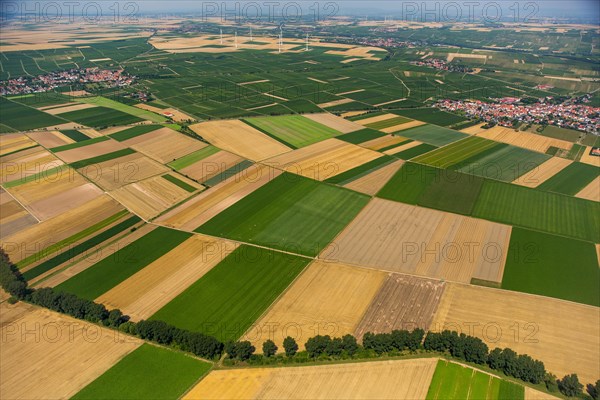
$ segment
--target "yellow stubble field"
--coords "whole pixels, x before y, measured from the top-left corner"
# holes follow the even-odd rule
[[[361,177],[343,186],[345,187],[362,193],[371,195],[375,195],[401,167],[405,162],[401,160],[397,160],[364,176]]]
[[[123,142],[123,144],[164,164],[168,163],[207,146],[207,144],[196,139],[186,136],[168,128],[161,128],[154,131],[130,139]]]

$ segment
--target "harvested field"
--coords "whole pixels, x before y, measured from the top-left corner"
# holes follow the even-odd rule
[[[570,142],[522,131],[515,132],[515,129],[496,126],[489,129],[481,129],[481,132],[477,132],[477,136],[486,138],[492,140],[497,141],[524,148],[543,153],[547,151],[549,147],[555,147],[568,150],[574,145]]]
[[[374,196],[400,168],[403,165],[404,161],[398,160],[374,171],[349,183],[343,186],[349,189]]]
[[[107,195],[102,195],[76,208],[73,208],[57,216],[30,227],[24,229],[15,234],[2,239],[1,245],[10,257],[12,262],[16,263],[28,256],[32,255],[32,247],[36,252],[41,251],[50,245],[69,237],[115,214],[123,209],[120,204]]]
[[[110,191],[130,183],[136,182],[152,176],[169,172],[168,168],[145,156],[138,153],[131,154],[95,164],[87,165],[78,171],[105,190]]]
[[[258,161],[290,151],[291,149],[274,139],[253,128],[241,121],[237,120],[225,120],[223,121],[214,121],[201,123],[190,126],[193,131],[217,147],[231,152],[253,161]]]
[[[525,395],[524,399],[527,400],[559,400],[559,398],[551,395],[547,393],[536,390],[531,388],[527,386],[525,386]]]
[[[281,174],[281,171],[257,164],[231,177],[156,219],[155,222],[173,228],[191,231],[202,225],[225,209],[234,204]]]
[[[61,107],[53,107],[49,109],[46,109],[45,112],[52,115],[56,115],[69,112],[83,110],[83,109],[94,108],[97,106],[93,104],[81,103],[71,103]]]
[[[186,167],[179,170],[180,173],[201,182],[205,181],[222,174],[229,169],[245,160],[238,155],[225,151],[217,151],[216,153],[202,159]]]
[[[130,210],[144,219],[148,220],[156,216],[162,212],[184,200],[192,194],[190,192],[171,182],[162,176],[155,176],[150,178],[123,186],[111,192],[110,195]],[[197,190],[203,187],[192,181],[180,176],[176,178],[183,181]]]
[[[384,200],[376,198],[372,200],[335,240],[333,245],[322,254],[321,258],[338,260],[345,263],[448,280],[469,283],[473,277],[500,283],[503,274],[511,228],[508,226],[457,215]]]
[[[351,121],[349,121],[335,115],[327,113],[323,113],[321,114],[305,114],[304,117],[308,118],[316,122],[329,127],[342,133],[348,133],[363,129],[363,126],[360,125]]]
[[[35,146],[36,143],[27,136],[18,132],[13,134],[4,134],[0,136],[0,142],[1,146],[0,152],[0,156],[21,150],[30,147]]]
[[[600,158],[599,156],[595,156],[590,154],[592,147],[587,145],[579,161],[583,163],[584,163],[600,167]]]
[[[382,333],[388,333],[395,329],[412,330],[418,328],[428,331],[442,296],[445,286],[444,281],[437,281],[399,274],[391,274],[380,288],[360,322],[353,333],[360,343],[365,332]]]
[[[25,228],[38,222],[38,220],[32,215],[16,200],[7,192],[2,188],[0,188],[0,239],[12,235]]]
[[[317,180],[322,181],[361,165],[365,163],[381,157],[381,154],[358,146],[335,139],[329,139],[267,160],[265,164],[310,178]]]
[[[28,399],[69,398],[106,371],[120,359],[141,345],[143,341],[129,336],[117,335],[115,331],[20,302],[14,306],[3,302],[0,306],[2,342],[2,356],[0,360],[0,396],[4,399]]]
[[[375,151],[379,151],[394,147],[393,146],[399,147],[401,143],[412,141],[411,140],[401,136],[389,135],[377,138],[361,143],[361,147],[364,147]]]
[[[59,157],[67,163],[71,163],[95,157],[127,148],[124,145],[114,140],[104,140],[101,141],[57,153]]]
[[[392,155],[403,152],[406,150],[408,150],[423,144],[424,143],[414,140],[412,141],[407,143],[384,151],[385,154]]]
[[[532,188],[538,186],[556,174],[569,165],[573,161],[557,157],[553,157],[541,164],[537,167],[515,179],[512,183]]]
[[[124,140],[123,144],[164,164],[171,162],[177,159],[207,146],[207,145],[199,140],[189,137],[168,128],[162,128],[125,141]]]
[[[235,243],[199,235],[194,235],[135,274],[99,297],[95,301],[106,305],[109,309],[118,308],[135,321],[147,319],[176,297],[218,264],[239,246]]]
[[[304,344],[307,339],[317,334],[338,337],[353,333],[387,276],[385,272],[364,269],[331,262],[315,261],[306,270],[271,308],[246,333],[243,339],[251,341],[259,350],[265,340],[272,339],[281,350],[284,337],[291,336],[295,338],[300,348],[304,350]]]
[[[582,382],[595,382],[600,376],[598,338],[600,334],[600,315],[597,307],[578,304],[550,298],[491,288],[448,283],[430,330],[438,331],[445,329],[455,330],[481,338],[491,347],[508,347],[521,354],[527,354],[544,362],[547,370],[559,376],[576,372]]]
[[[337,106],[354,102],[354,99],[344,98],[343,99],[331,101],[323,103],[319,103],[318,106],[322,108],[325,108]]]
[[[575,195],[577,197],[595,201],[600,202],[600,177],[598,177],[595,179]]]
[[[1,157],[0,162],[0,183],[4,184],[10,182],[26,178],[38,174],[42,174],[51,170],[64,164],[63,162],[46,150],[38,146]]]
[[[413,121],[407,122],[392,126],[380,129],[380,131],[387,133],[394,133],[407,129],[420,126],[425,124],[425,122],[414,120]]]
[[[370,117],[366,118],[355,121],[357,123],[366,127],[367,125],[387,120],[397,118],[398,116],[399,115],[391,114],[383,114],[378,116]]]
[[[74,143],[74,140],[63,134],[59,131],[53,130],[55,131],[41,131],[31,132],[27,135],[38,143],[47,148],[52,148]]]
[[[313,400],[318,399],[425,399],[437,362],[437,358],[423,359],[368,362],[302,367],[233,369],[213,371],[182,398],[186,400],[197,399],[277,399],[288,398]]]

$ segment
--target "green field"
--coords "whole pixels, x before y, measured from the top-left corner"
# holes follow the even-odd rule
[[[438,126],[434,125],[423,125],[409,129],[403,130],[398,134],[400,134],[405,137],[439,147],[443,146],[467,137],[467,134]]]
[[[107,161],[119,158],[128,155],[135,153],[134,149],[126,148],[117,151],[105,154],[87,159],[82,160],[71,163],[70,166],[76,169],[79,169],[90,165]]]
[[[176,170],[180,170],[189,166],[220,151],[217,147],[212,146],[208,146],[203,148],[180,158],[168,164],[167,165]]]
[[[439,147],[428,144],[423,143],[416,146],[406,150],[393,154],[394,157],[399,158],[403,160],[409,160],[416,157],[434,150]]]
[[[467,120],[466,118],[434,108],[417,108],[415,109],[397,110],[393,113],[413,119],[441,126],[450,126]]]
[[[327,179],[324,182],[335,184],[342,186],[366,175],[397,160],[390,156],[385,155],[376,159],[344,172]]]
[[[378,130],[387,128],[405,123],[412,121],[410,118],[402,117],[396,117],[392,118],[367,124],[365,126],[369,127],[369,128]]]
[[[154,131],[163,127],[160,125],[141,125],[123,130],[110,135],[109,136],[116,140],[120,142],[142,135]]]
[[[118,362],[71,398],[77,400],[90,399],[177,399],[199,379],[211,369],[213,365],[169,349],[147,344],[143,344]]]
[[[502,282],[502,288],[512,290],[552,297],[596,306],[600,306],[600,271],[595,246],[591,243],[562,237],[515,227],[512,231],[509,249]]]
[[[81,132],[77,130],[70,129],[66,129],[64,130],[60,130],[60,134],[61,133],[70,138],[76,142],[79,142],[84,141],[90,139],[90,138]]]
[[[196,232],[259,244],[304,255],[315,256],[345,227],[368,202],[369,197],[346,189],[335,187],[289,173],[284,173],[225,210],[198,228]]]
[[[413,159],[414,162],[416,162],[433,166],[440,168],[448,168],[491,148],[493,148],[499,145],[499,143],[479,137],[472,136],[462,140],[458,141]]]
[[[524,387],[511,382],[506,381],[494,376],[457,364],[441,360],[439,360],[430,385],[426,398],[428,400],[519,400],[524,399]]]
[[[124,125],[131,124],[143,121],[142,119],[127,113],[122,112],[111,108],[103,107],[95,107],[63,113],[59,117],[90,127],[106,127],[116,125]]]
[[[0,97],[0,120],[4,126],[20,131],[45,127],[58,125],[68,122],[63,119],[22,104],[8,100],[3,97]]]
[[[354,144],[358,144],[380,137],[386,136],[387,134],[382,132],[367,128],[348,133],[337,137],[338,139]]]
[[[247,160],[244,160],[239,163],[221,172],[209,179],[201,182],[205,186],[212,187],[225,180],[243,171],[248,168],[255,164],[251,161]]]
[[[573,162],[555,175],[545,181],[537,187],[539,190],[543,190],[570,195],[575,195],[600,175],[600,168],[587,164],[577,162]]]
[[[73,149],[82,147],[109,140],[111,140],[105,136],[100,136],[92,139],[88,138],[87,140],[78,141],[69,144],[56,147],[49,149],[54,153]]]
[[[192,235],[191,234],[162,227],[157,228],[140,238],[98,262],[91,267],[74,276],[56,287],[57,290],[73,293],[80,297],[92,300],[114,287],[180,244]]]
[[[266,249],[243,245],[235,250],[221,262],[150,318],[164,321],[180,328],[212,335],[221,341],[236,340],[258,319],[269,306],[289,285],[311,260],[304,258]]]
[[[474,216],[490,220],[575,238],[598,243],[600,242],[600,203],[571,197],[565,195],[546,192],[501,182],[486,180],[483,185],[481,192],[473,212]]]
[[[185,182],[170,174],[164,174],[166,175],[162,175],[162,178],[174,184],[190,193],[191,193],[197,190],[196,187],[192,186]]]
[[[290,116],[266,117],[248,118],[243,121],[251,126],[293,148],[301,148],[320,141],[340,135],[342,133],[305,117],[297,115],[288,115]]]
[[[109,99],[104,97],[96,96],[98,97],[86,97],[78,99],[78,101],[112,109],[143,119],[151,121],[157,123],[166,122],[167,118],[161,115],[154,113],[150,111],[127,105],[114,100]]]
[[[457,165],[459,171],[487,178],[499,180],[506,182],[511,182],[526,173],[536,168],[551,157],[548,155],[509,145],[499,144],[463,161],[461,164]]]

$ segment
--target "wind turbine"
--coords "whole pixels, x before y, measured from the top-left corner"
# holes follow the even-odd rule
[[[307,31],[306,36],[306,47],[305,51],[309,51],[309,35]]]
[[[235,34],[234,43],[235,41],[235,46],[236,50],[238,48],[237,35],[237,29],[234,34]]]
[[[220,30],[220,43],[222,46],[223,42],[223,33],[221,28]]]
[[[253,40],[252,28],[250,26],[250,42],[254,41]]]

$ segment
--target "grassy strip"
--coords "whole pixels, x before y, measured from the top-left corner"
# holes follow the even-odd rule
[[[13,151],[5,154],[0,155],[0,157],[3,157],[18,153],[19,152],[30,149],[40,146],[37,143],[33,145],[28,147],[16,150]]]
[[[439,147],[424,143],[419,145],[403,151],[398,153],[393,154],[393,156],[399,158],[403,160],[409,160],[413,158],[429,152],[438,148]]]
[[[388,146],[378,149],[377,151],[382,153],[388,150],[390,150],[404,145],[410,143],[414,141],[415,140],[409,139],[408,139],[401,142]]]
[[[388,119],[367,124],[365,126],[369,127],[369,128],[378,130],[387,128],[413,121],[412,119],[400,116]]]
[[[144,119],[149,120],[153,122],[159,123],[167,121],[167,118],[161,115],[154,113],[150,111],[131,106],[109,99],[102,97],[98,96],[96,97],[87,97],[76,99],[78,101],[85,103],[93,104],[99,106],[110,108],[116,110]]]
[[[246,119],[244,119],[241,121],[248,125],[266,135],[292,149],[298,149],[298,147],[286,141],[264,129]]]
[[[71,248],[25,272],[23,276],[26,280],[30,280],[62,264],[109,239],[129,228],[142,220],[137,216],[133,216],[104,231],[88,240],[81,243]]]
[[[569,165],[537,187],[537,189],[570,195],[575,195],[595,179],[600,173],[600,168],[592,165],[576,162],[574,162]]]
[[[160,125],[141,125],[123,130],[110,135],[109,136],[114,139],[120,142],[142,135],[154,131],[163,127]]]
[[[114,287],[168,252],[190,237],[190,233],[168,229],[163,227],[158,227],[144,236],[107,257],[56,287],[56,290],[72,293],[82,298],[92,300]]]
[[[197,188],[181,180],[174,176],[169,174],[162,175],[162,179],[163,178],[190,193],[194,192],[198,189]]]
[[[90,165],[119,158],[128,155],[135,153],[134,149],[127,148],[91,158],[75,162],[70,164],[70,166],[76,169],[82,168]]]
[[[171,350],[147,344],[144,344],[126,356],[71,398],[75,400],[92,399],[177,399],[200,378],[211,369],[213,365]]]
[[[37,173],[33,175],[28,176],[15,180],[2,184],[6,188],[11,188],[39,180],[45,180],[46,178],[55,174],[59,174],[65,171],[69,170],[69,166],[65,164],[43,171]]]
[[[60,134],[61,133],[73,140],[77,142],[78,142],[84,141],[90,139],[88,136],[77,130],[68,129],[66,130],[60,130]]]
[[[214,186],[223,181],[255,164],[253,162],[248,160],[245,160],[209,179],[203,182],[203,184],[210,187]]]
[[[155,314],[149,319],[164,321],[180,328],[212,335],[222,341],[238,339],[289,285],[311,260],[309,259],[282,253],[272,250],[242,245],[235,250],[216,266]]]
[[[104,136],[94,138],[85,140],[72,143],[65,145],[52,148],[49,150],[55,153],[82,147],[90,145],[108,140],[110,140],[108,137]]]
[[[586,146],[583,146],[579,144],[573,144],[573,145],[566,157],[568,159],[572,160],[579,161],[583,155],[586,148]]]
[[[201,149],[191,153],[176,160],[167,164],[170,167],[176,170],[180,170],[189,166],[222,150],[218,148],[210,145]]]
[[[130,212],[123,210],[114,215],[87,228],[71,236],[56,243],[37,253],[27,257],[16,264],[20,268],[25,267],[36,261],[46,257],[48,255],[60,251],[63,247],[68,246],[115,222]]]
[[[330,183],[340,185],[344,185],[351,182],[376,170],[395,161],[396,159],[390,156],[385,155],[361,165],[337,175],[327,179],[323,182]]]
[[[387,112],[382,111],[378,111],[376,112],[367,112],[367,113],[354,116],[347,118],[348,120],[352,121],[356,121],[386,114]]]
[[[346,142],[354,144],[358,144],[374,139],[381,137],[387,136],[387,134],[373,129],[367,128],[348,133],[337,137],[337,138]]]

